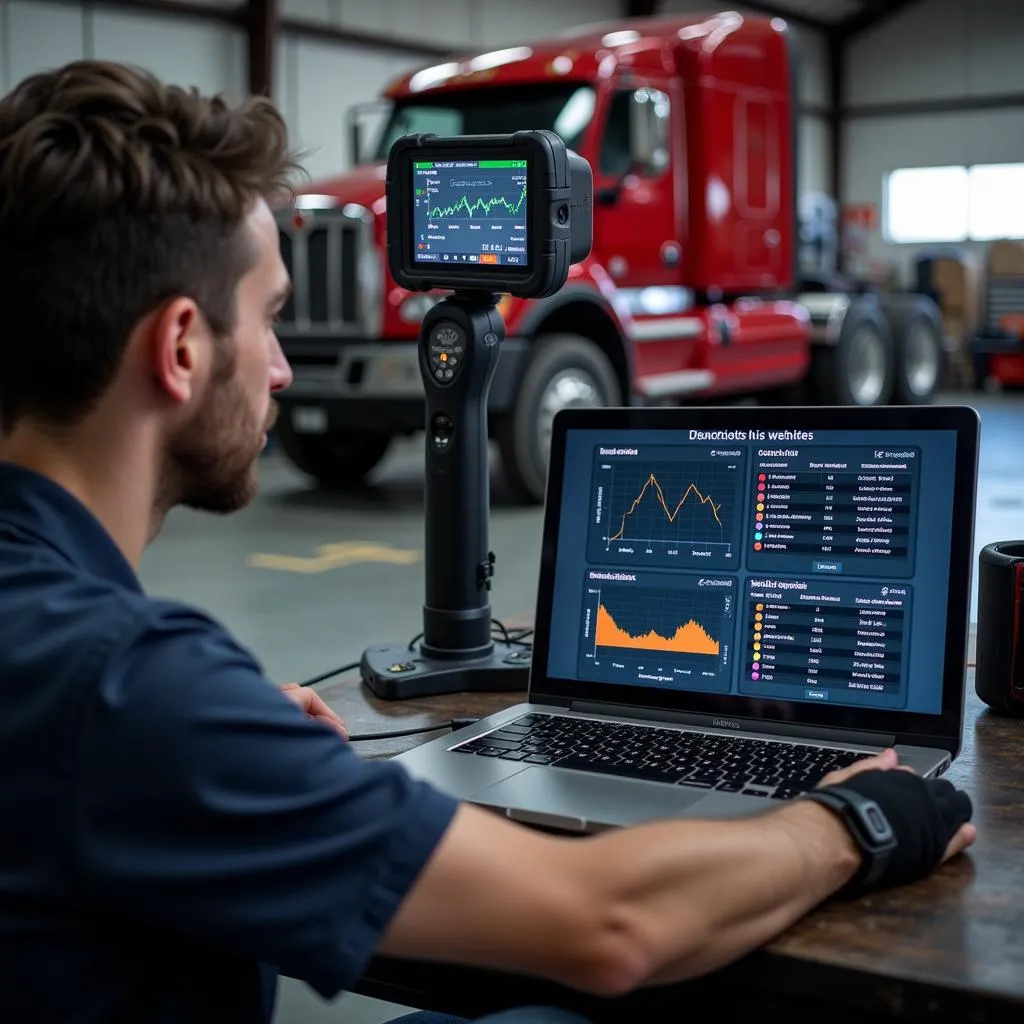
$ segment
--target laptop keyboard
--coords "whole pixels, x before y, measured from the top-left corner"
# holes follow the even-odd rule
[[[499,729],[451,748],[452,752],[597,773],[777,799],[791,799],[814,787],[827,773],[867,756],[864,752],[779,741],[770,741],[536,713],[517,718]]]

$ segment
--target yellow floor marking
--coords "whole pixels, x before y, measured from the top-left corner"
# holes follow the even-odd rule
[[[307,557],[260,553],[249,555],[245,563],[251,567],[297,573],[319,573],[358,563],[371,563],[401,565],[413,564],[422,557],[419,550],[397,549],[387,545],[358,541],[348,541],[325,544],[317,547],[315,556]]]

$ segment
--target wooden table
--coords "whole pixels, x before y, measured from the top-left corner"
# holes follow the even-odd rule
[[[357,990],[362,993],[398,1003],[474,1016],[508,1006],[539,1001],[577,1007],[598,1019],[644,1022],[685,1021],[700,1005],[718,1014],[732,1007],[748,1022],[813,1020],[818,1024],[839,1024],[893,1018],[977,1024],[993,1021],[1024,1022],[1024,721],[996,717],[977,700],[970,671],[964,747],[946,776],[972,795],[979,838],[968,856],[944,866],[927,881],[848,903],[822,906],[763,949],[701,980],[609,1001],[596,1001],[549,984],[482,970],[382,959],[373,960]],[[443,722],[453,717],[480,717],[524,699],[526,694],[457,695],[397,703],[378,701],[354,679],[319,688],[354,733],[375,732]],[[387,757],[433,737],[429,735],[360,744],[361,754]]]

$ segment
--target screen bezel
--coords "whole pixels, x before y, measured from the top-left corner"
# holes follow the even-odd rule
[[[979,430],[978,413],[966,406],[925,406],[921,407],[671,408],[572,409],[560,411],[554,419],[544,520],[529,700],[562,704],[575,701],[772,722],[893,736],[896,742],[926,742],[957,753],[961,740],[965,695],[965,677],[973,562],[973,542]],[[559,678],[549,676],[550,632],[568,431],[778,429],[781,423],[793,430],[927,431],[952,430],[957,433],[941,711],[933,714],[762,699],[734,694],[710,694]],[[778,711],[780,703],[786,710],[784,720]]]
[[[478,279],[485,287],[490,278],[500,278],[502,282],[525,282],[534,274],[536,266],[535,257],[542,227],[537,222],[537,194],[540,184],[537,179],[537,160],[532,148],[521,145],[496,145],[486,144],[475,148],[464,147],[457,149],[425,147],[417,151],[410,150],[403,153],[403,185],[411,199],[414,195],[415,181],[415,163],[423,161],[470,160],[526,160],[527,181],[526,213],[527,225],[526,263],[521,265],[470,263],[446,264],[442,262],[419,263],[414,259],[415,229],[414,204],[410,201],[408,205],[409,215],[403,219],[404,237],[400,252],[402,264],[407,273],[440,281],[449,278],[463,282],[468,278]]]

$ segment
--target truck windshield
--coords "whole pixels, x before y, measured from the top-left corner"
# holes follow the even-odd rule
[[[595,106],[595,93],[591,87],[573,82],[558,85],[493,87],[458,90],[396,101],[379,137],[374,159],[385,162],[391,147],[400,137],[411,134],[430,133],[442,136],[456,136],[476,134],[506,134],[521,130],[551,130],[557,133],[571,149],[577,147],[592,118]]]

